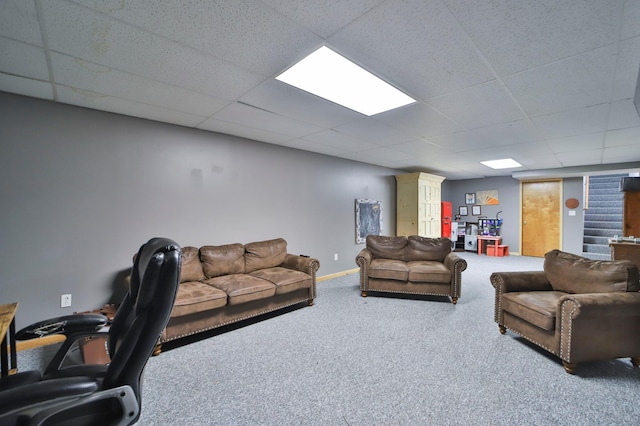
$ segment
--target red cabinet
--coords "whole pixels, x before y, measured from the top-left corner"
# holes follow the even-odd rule
[[[451,238],[452,208],[452,203],[444,201],[445,202],[441,202],[441,236],[445,238]]]

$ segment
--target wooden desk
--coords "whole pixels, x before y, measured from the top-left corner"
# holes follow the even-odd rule
[[[477,237],[477,241],[478,255],[482,254],[483,250],[484,241],[494,241],[496,251],[494,252],[498,254],[498,244],[499,246],[501,240],[501,236],[479,235]]]
[[[12,303],[0,305],[0,335],[2,348],[0,348],[0,354],[1,368],[0,375],[4,377],[17,371],[17,359],[15,333],[15,314],[19,303]],[[12,369],[9,369],[9,357],[11,361],[10,365]]]

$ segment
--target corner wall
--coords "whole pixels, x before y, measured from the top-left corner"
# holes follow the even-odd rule
[[[185,246],[217,245],[237,242],[244,243],[280,237],[287,239],[289,253],[310,255],[321,261],[320,276],[356,268],[355,257],[363,246],[355,243],[355,198],[383,200],[383,234],[395,234],[395,175],[398,171],[235,137],[44,101],[0,92],[0,197],[2,201],[0,237],[1,303],[18,302],[17,328],[42,319],[100,307],[105,303],[119,301],[124,291],[123,280],[140,245],[155,236],[166,236]],[[60,296],[63,292],[73,294],[72,308],[60,309]]]

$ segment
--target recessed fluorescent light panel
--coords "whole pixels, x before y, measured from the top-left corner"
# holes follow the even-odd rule
[[[369,72],[328,48],[323,46],[275,78],[276,79],[313,94],[368,116],[373,115],[416,102],[415,100]]]
[[[483,161],[480,163],[494,169],[500,169],[513,168],[522,167],[522,165],[516,161],[510,158],[506,158],[508,159],[504,159],[485,161]]]

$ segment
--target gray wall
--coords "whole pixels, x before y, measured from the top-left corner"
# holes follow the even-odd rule
[[[576,178],[567,178],[563,179],[563,196],[562,201],[563,205],[562,210],[563,215],[562,230],[562,250],[582,256],[583,250],[584,220],[583,185],[583,177]],[[576,198],[581,204],[575,209],[566,208],[565,201],[570,198]],[[574,216],[570,215],[571,210],[575,212]]]
[[[520,208],[520,198],[519,181],[509,177],[492,177],[494,178],[450,181],[443,189],[443,200],[452,202],[454,214],[458,213],[460,206],[465,206],[465,193],[472,193],[485,190],[498,190],[499,196],[499,205],[481,205],[481,215],[490,218],[495,218],[498,211],[502,211],[499,217],[503,219],[501,234],[503,238],[502,243],[509,246],[510,251],[517,252],[520,242],[519,232],[520,226],[519,212]],[[462,216],[460,220],[471,222],[477,222],[478,216],[473,216],[470,204],[468,210],[468,216]]]
[[[501,232],[503,243],[509,245],[510,252],[515,253],[520,252],[520,209],[521,205],[520,194],[520,181],[510,177],[496,177],[492,178],[470,180],[444,181],[442,191],[442,201],[452,201],[454,215],[458,212],[458,208],[465,205],[465,193],[472,193],[485,190],[499,190],[499,205],[481,205],[481,214],[490,218],[495,218],[498,211],[502,211],[499,216],[503,219],[503,226]],[[563,213],[562,222],[562,250],[580,255],[582,254],[583,229],[584,222],[582,178],[563,178],[562,192]],[[564,199],[575,198],[580,200],[580,206],[575,210],[576,216],[569,216],[569,210],[564,204]],[[471,215],[471,207],[469,206],[469,215],[460,219],[463,220],[476,222],[478,217]]]
[[[310,255],[321,260],[320,276],[356,268],[354,258],[363,245],[355,244],[354,199],[365,198],[383,201],[383,234],[395,236],[395,177],[398,171],[229,136],[43,101],[0,92],[0,195],[2,202],[0,212],[0,303],[19,302],[17,324],[19,328],[37,320],[100,307],[105,303],[119,301],[124,291],[123,279],[139,246],[153,236],[168,236],[184,246],[256,241],[278,237],[286,238],[290,252]],[[464,202],[464,192],[499,189],[500,206],[482,206],[482,214],[491,218],[502,209],[504,242],[513,250],[519,246],[519,181],[508,177],[443,182],[443,200],[452,202],[455,213]],[[563,250],[581,253],[583,215],[580,206],[574,218],[564,211]],[[581,179],[567,179],[564,185],[564,198],[582,198]],[[59,297],[64,293],[73,294],[73,307],[61,310]]]
[[[356,268],[354,257],[363,246],[355,243],[354,200],[360,198],[383,200],[383,234],[395,234],[395,170],[223,135],[7,94],[0,92],[0,197],[2,201],[0,237],[0,303],[19,302],[17,321],[18,329],[36,320],[97,308],[108,302],[119,301],[124,288],[122,280],[131,264],[131,258],[142,243],[155,236],[171,237],[182,245],[245,243],[279,237],[287,239],[290,253],[311,255],[321,261],[320,276]],[[60,309],[60,295],[64,293],[73,293],[72,308]]]

